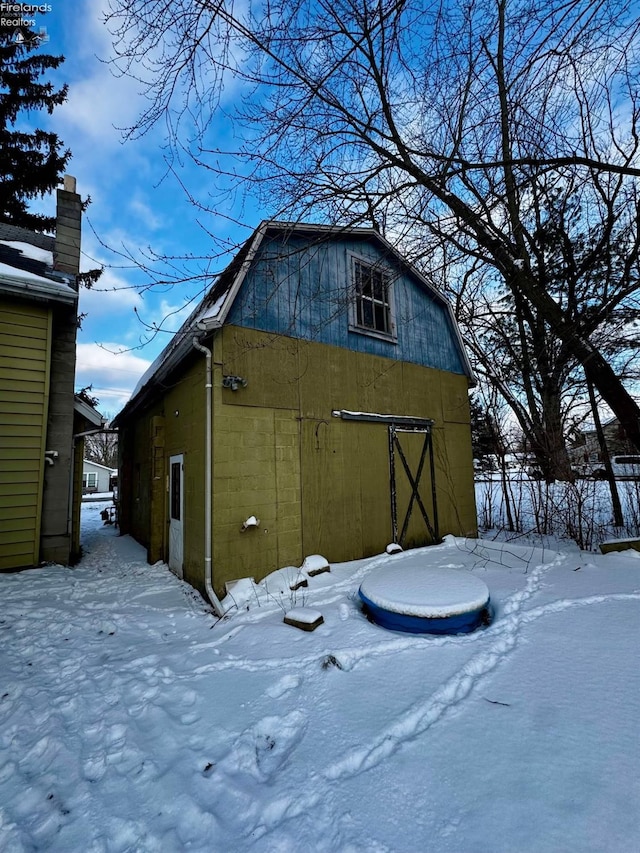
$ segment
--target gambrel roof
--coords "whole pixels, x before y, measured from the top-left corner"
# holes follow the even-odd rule
[[[347,239],[375,245],[383,256],[392,261],[409,275],[418,285],[445,313],[451,328],[462,371],[473,382],[473,373],[449,302],[423,275],[410,265],[394,247],[374,229],[357,227],[344,227],[265,220],[241,247],[229,265],[217,278],[211,288],[180,328],[173,338],[140,379],[129,402],[118,417],[134,408],[140,397],[157,384],[162,382],[193,350],[193,339],[221,328],[227,322],[248,272],[267,238],[278,237],[284,241],[296,238],[305,238],[318,247],[334,239]]]

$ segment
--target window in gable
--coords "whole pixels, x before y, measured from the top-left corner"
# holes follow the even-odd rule
[[[389,338],[395,338],[393,318],[392,291],[392,281],[388,270],[357,258],[353,258],[353,288],[354,296],[351,320],[351,327],[356,331],[367,332]]]

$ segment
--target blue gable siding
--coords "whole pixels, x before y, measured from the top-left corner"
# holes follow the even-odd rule
[[[267,235],[260,246],[227,318],[231,324],[323,343],[461,374],[465,373],[463,360],[449,314],[393,256],[385,256],[382,245],[352,235],[311,237],[299,234],[284,239],[281,233],[275,236]],[[372,263],[381,263],[393,276],[393,299],[397,341],[387,341],[349,330],[349,308],[352,283],[352,260],[354,256]]]

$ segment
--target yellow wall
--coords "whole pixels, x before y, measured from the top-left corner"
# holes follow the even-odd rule
[[[0,300],[0,470],[0,569],[18,568],[38,563],[41,518],[42,488],[49,387],[51,325],[51,311],[40,306]]]
[[[341,420],[330,415],[337,409],[409,415],[435,420],[433,435],[440,533],[476,534],[467,377],[324,345],[228,326],[216,337],[214,444],[216,496],[214,512],[215,572],[216,588],[229,579],[249,574],[259,577],[280,565],[299,564],[306,554],[321,553],[334,562],[379,553],[391,540],[388,431],[385,425]],[[431,538],[416,505],[406,535],[406,545],[426,544]],[[398,515],[401,526],[411,494],[409,483],[397,457]],[[399,435],[413,473],[417,467],[424,435]],[[433,524],[429,457],[420,484],[420,495]],[[221,388],[223,374],[245,377],[248,386],[234,391]],[[250,513],[261,517],[260,530],[239,534],[240,523]]]
[[[226,325],[214,338],[213,417],[213,578],[216,591],[222,596],[225,582],[250,575],[258,579],[278,567],[300,564],[305,555],[320,552],[333,562],[379,553],[391,540],[388,432],[386,425],[341,420],[330,415],[335,408],[432,418],[440,536],[446,533],[475,535],[476,526],[466,377],[324,345]],[[167,559],[168,461],[171,455],[184,453],[184,577],[197,588],[203,590],[204,518],[205,359],[196,353],[179,376],[167,381],[164,397],[122,430],[124,461],[122,490],[130,489],[129,519],[123,516],[123,527],[149,548],[149,560]],[[416,505],[406,537],[406,544],[425,544],[431,539]],[[401,526],[412,490],[397,458],[398,512]],[[399,437],[415,473],[424,436],[403,434]],[[419,492],[433,522],[428,456]],[[248,385],[235,391],[221,387],[224,374],[245,377]],[[241,532],[242,524],[252,514],[261,520],[258,528]]]
[[[122,504],[120,519],[122,532],[131,534],[147,548],[149,562],[168,559],[168,488],[169,456],[184,454],[184,495],[185,579],[202,589],[204,545],[204,444],[205,428],[204,359],[199,357],[192,360],[180,377],[168,384],[164,396],[159,395],[144,415],[130,420],[121,430],[120,447],[121,461],[119,486]]]

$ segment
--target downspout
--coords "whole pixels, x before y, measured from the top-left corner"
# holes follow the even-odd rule
[[[206,407],[205,446],[205,554],[204,560],[205,566],[205,588],[209,599],[217,616],[224,617],[224,608],[216,595],[212,585],[212,541],[211,537],[212,515],[212,351],[201,344],[197,337],[193,337],[193,346],[206,357],[206,374],[205,385]]]

